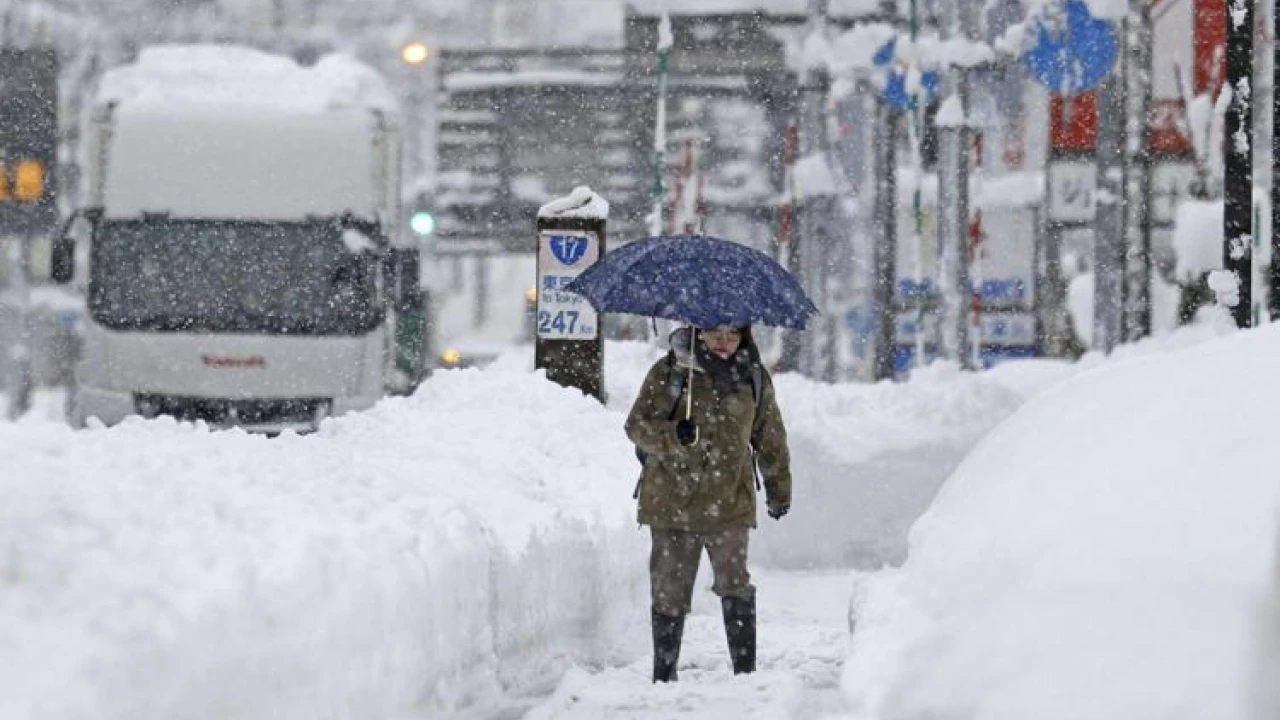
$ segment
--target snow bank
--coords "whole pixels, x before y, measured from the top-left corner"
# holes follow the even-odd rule
[[[413,709],[435,717],[556,676],[570,661],[590,663],[624,623],[643,613],[645,557],[630,495],[635,461],[616,413],[528,372],[462,371],[437,374],[412,398],[387,400],[366,414],[327,422],[317,435],[271,439],[158,420],[81,433],[37,420],[0,424],[0,497],[0,713],[5,718],[272,718],[385,717]]]
[[[1094,273],[1084,273],[1072,279],[1068,288],[1068,308],[1076,335],[1086,347],[1093,347],[1092,333],[1094,328]],[[1152,297],[1152,330],[1157,335],[1171,332],[1178,324],[1178,312],[1181,299],[1181,289],[1177,286],[1165,282],[1158,276],[1153,276],[1151,285]]]
[[[1173,244],[1176,256],[1176,276],[1182,283],[1196,282],[1202,274],[1222,267],[1223,243],[1223,201],[1205,201],[1183,200],[1176,208]]]
[[[822,567],[853,567],[872,569],[903,562],[908,528],[930,504],[939,486],[984,433],[1014,412],[1025,397],[1001,382],[982,375],[960,372],[955,366],[940,364],[915,372],[908,382],[828,385],[790,374],[776,378],[776,386],[791,445],[794,507],[787,518],[777,523],[765,517],[753,548],[753,562],[789,570]]]
[[[1274,470],[1280,463],[1272,415],[1280,400],[1273,360],[1280,351],[1280,326],[1270,326],[1186,349],[1112,364],[1083,373],[1038,396],[987,437],[960,467],[912,531],[910,557],[901,569],[868,578],[857,593],[853,647],[843,684],[860,717],[884,719],[933,717],[1030,718],[1237,718],[1245,715],[1258,601],[1272,583],[1278,492]]]
[[[1176,207],[1173,243],[1176,256],[1176,276],[1182,283],[1194,283],[1204,273],[1222,269],[1224,245],[1224,208],[1222,200],[1205,201],[1193,200],[1183,200]],[[1270,201],[1265,190],[1256,187],[1253,193],[1254,212],[1263,227],[1254,230],[1259,236],[1254,242],[1254,263],[1262,266],[1270,265],[1271,257],[1270,243],[1260,241],[1270,236]]]

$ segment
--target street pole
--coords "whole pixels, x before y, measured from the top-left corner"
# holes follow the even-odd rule
[[[1151,187],[1151,160],[1148,118],[1151,104],[1152,84],[1152,41],[1150,0],[1129,0],[1129,10],[1125,25],[1125,108],[1126,136],[1124,162],[1125,243],[1124,334],[1126,342],[1133,342],[1151,334],[1151,232],[1150,209]]]
[[[13,304],[14,340],[10,348],[10,357],[8,385],[8,415],[10,419],[17,419],[30,409],[33,382],[31,356],[30,333],[29,243],[26,235],[19,237],[10,237],[8,243],[12,269],[11,300]]]
[[[922,109],[920,105],[922,93],[910,94],[909,104],[910,116],[909,136],[913,170],[912,216],[913,220],[912,245],[916,286],[908,299],[908,304],[915,303],[916,329],[912,367],[924,367],[926,360],[926,325],[925,321],[928,298],[923,255],[923,220],[922,189],[924,172],[922,150],[924,129]],[[909,30],[913,51],[918,43],[921,23],[919,6],[920,0],[909,0]]]
[[[1279,3],[1273,2],[1272,13],[1273,26],[1272,107],[1271,132],[1271,165],[1272,169],[1271,200],[1271,261],[1269,271],[1269,310],[1271,319],[1280,319],[1280,7],[1276,7]]]
[[[940,340],[942,355],[955,360],[966,370],[976,366],[971,348],[970,319],[966,310],[972,293],[969,260],[970,176],[970,164],[974,133],[969,124],[971,109],[969,68],[954,64],[947,70],[944,95],[959,102],[963,121],[959,127],[939,127],[939,197],[938,245],[940,250],[939,287],[941,295]],[[959,35],[969,41],[980,40],[979,7],[971,0],[943,3],[942,35],[944,40]]]
[[[882,98],[877,101],[875,121],[873,125],[873,177],[875,181],[875,200],[873,216],[874,236],[872,297],[875,321],[873,345],[873,376],[875,380],[893,379],[896,368],[896,315],[894,289],[896,283],[897,217],[896,146],[901,115],[889,102]]]
[[[1094,235],[1092,348],[1109,353],[1122,342],[1122,302],[1125,258],[1123,185],[1124,169],[1124,92],[1122,71],[1112,73],[1099,90],[1097,157],[1097,198]]]
[[[828,147],[825,130],[826,116],[825,107],[831,80],[826,65],[826,24],[828,0],[809,0],[808,33],[805,42],[805,56],[800,79],[799,155],[810,181],[817,175],[830,177],[829,166],[821,173],[816,172],[817,163],[827,167]],[[805,187],[795,202],[797,229],[792,244],[793,271],[823,313],[829,312],[831,307],[827,291],[827,274],[831,196],[827,187]],[[790,331],[799,347],[799,371],[809,377],[818,379],[822,374],[819,354],[826,345],[827,323],[817,322],[805,333]]]
[[[1236,290],[1227,300],[1237,327],[1246,328],[1252,326],[1252,238],[1252,35],[1254,30],[1252,3],[1245,0],[1232,0],[1227,15],[1226,70],[1227,88],[1230,93],[1230,102],[1226,112],[1224,131],[1224,232],[1223,269],[1232,274]]]
[[[661,235],[663,223],[663,207],[665,199],[666,145],[666,92],[670,51],[673,44],[673,37],[669,15],[664,11],[661,16],[658,29],[657,52],[658,57],[656,70],[657,94],[653,149],[654,153],[654,181],[652,207],[649,222],[649,235],[654,237]]]

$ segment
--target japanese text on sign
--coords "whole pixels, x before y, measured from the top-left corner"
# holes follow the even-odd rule
[[[599,241],[596,233],[575,231],[545,231],[539,236],[536,330],[538,338],[565,340],[594,340],[598,331],[598,315],[584,298],[564,290],[579,274],[595,263],[599,256]]]

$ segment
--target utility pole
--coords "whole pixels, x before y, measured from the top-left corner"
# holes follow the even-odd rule
[[[1129,10],[1124,30],[1125,121],[1126,125],[1124,159],[1124,238],[1126,255],[1123,309],[1124,338],[1129,343],[1151,335],[1151,231],[1150,210],[1151,188],[1151,160],[1148,117],[1151,103],[1152,85],[1152,38],[1150,0],[1129,0]]]
[[[798,151],[800,167],[811,168],[813,162],[825,162],[826,148],[823,130],[825,122],[824,107],[829,86],[829,77],[825,64],[825,27],[829,0],[808,0],[808,19],[799,83]],[[796,183],[802,191],[798,197],[792,197],[794,229],[788,249],[788,268],[823,310],[828,309],[824,300],[825,274],[822,270],[823,255],[820,238],[824,221],[824,202],[797,178]],[[816,323],[807,332],[787,331],[783,332],[781,365],[786,368],[795,369],[810,377],[818,376],[816,350],[823,345],[816,337],[825,330],[824,323]]]
[[[828,0],[811,0],[811,30],[806,42],[805,65],[800,93],[800,161],[805,181],[797,203],[799,269],[804,287],[823,312],[830,312],[829,271],[835,184],[829,165],[825,106],[829,94],[830,77],[827,65],[826,16]],[[801,336],[802,353],[800,369],[809,378],[831,380],[823,368],[831,352],[830,329],[825,321],[819,321]]]
[[[974,354],[971,350],[970,321],[966,308],[972,291],[969,264],[970,164],[974,135],[971,125],[970,71],[968,67],[954,65],[946,70],[944,89],[945,102],[959,102],[962,118],[960,126],[938,127],[939,148],[938,159],[939,193],[938,197],[939,286],[941,297],[940,337],[941,355],[958,361],[963,369],[974,369]],[[971,42],[981,41],[980,4],[971,0],[942,3],[941,31],[944,40],[960,37]]]
[[[1110,76],[1099,89],[1097,157],[1097,198],[1094,237],[1092,347],[1108,354],[1123,341],[1122,303],[1125,255],[1124,231],[1125,223],[1125,206],[1123,200],[1124,158],[1124,78],[1122,69]]]
[[[1252,2],[1245,0],[1231,0],[1227,14],[1226,63],[1227,88],[1230,93],[1230,102],[1226,112],[1224,131],[1224,232],[1223,269],[1234,276],[1235,293],[1227,292],[1225,300],[1238,327],[1244,328],[1252,326],[1252,137],[1252,36],[1254,31]]]
[[[1273,27],[1272,106],[1271,135],[1271,165],[1272,169],[1271,202],[1271,260],[1269,272],[1269,310],[1271,319],[1280,319],[1280,10],[1279,3],[1273,3],[1272,14]]]
[[[873,271],[872,296],[875,321],[873,345],[873,378],[878,381],[893,378],[896,370],[896,317],[895,299],[897,240],[897,153],[896,148],[902,114],[882,97],[876,103],[876,116],[873,126],[873,176],[875,183],[873,222],[875,242],[873,254]]]

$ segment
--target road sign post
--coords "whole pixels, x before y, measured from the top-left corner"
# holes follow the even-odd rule
[[[578,187],[568,196],[549,203],[539,210],[536,225],[537,233],[535,339],[535,368],[544,370],[548,379],[568,387],[575,387],[603,402],[603,339],[597,314],[583,297],[562,291],[564,287],[602,257],[605,250],[608,204],[588,188]]]
[[[56,221],[53,171],[56,165],[57,122],[57,59],[53,48],[0,48],[0,237],[9,243],[12,262],[10,295],[15,321],[15,332],[9,351],[9,376],[6,380],[9,398],[9,416],[19,416],[29,407],[33,381],[32,377],[29,318],[29,263],[31,239],[51,234]]]
[[[1046,229],[1041,255],[1042,277],[1037,290],[1039,313],[1038,343],[1045,354],[1060,356],[1068,351],[1067,315],[1065,305],[1066,288],[1061,265],[1061,245],[1064,231],[1069,227],[1094,225],[1096,238],[1101,232],[1095,223],[1099,190],[1109,190],[1113,176],[1105,175],[1100,186],[1098,175],[1098,96],[1094,91],[1112,75],[1119,49],[1118,33],[1111,23],[1093,16],[1085,0],[1065,0],[1059,4],[1044,6],[1042,12],[1055,11],[1056,15],[1041,15],[1034,24],[1035,42],[1024,58],[1032,76],[1053,94],[1051,106],[1051,144],[1047,186]],[[1121,272],[1112,266],[1100,268],[1101,251],[1095,259],[1096,286],[1111,291],[1110,274]],[[1110,208],[1103,202],[1102,218],[1107,219]],[[1105,308],[1107,304],[1095,302],[1096,308]],[[1121,80],[1113,79],[1111,89]]]

